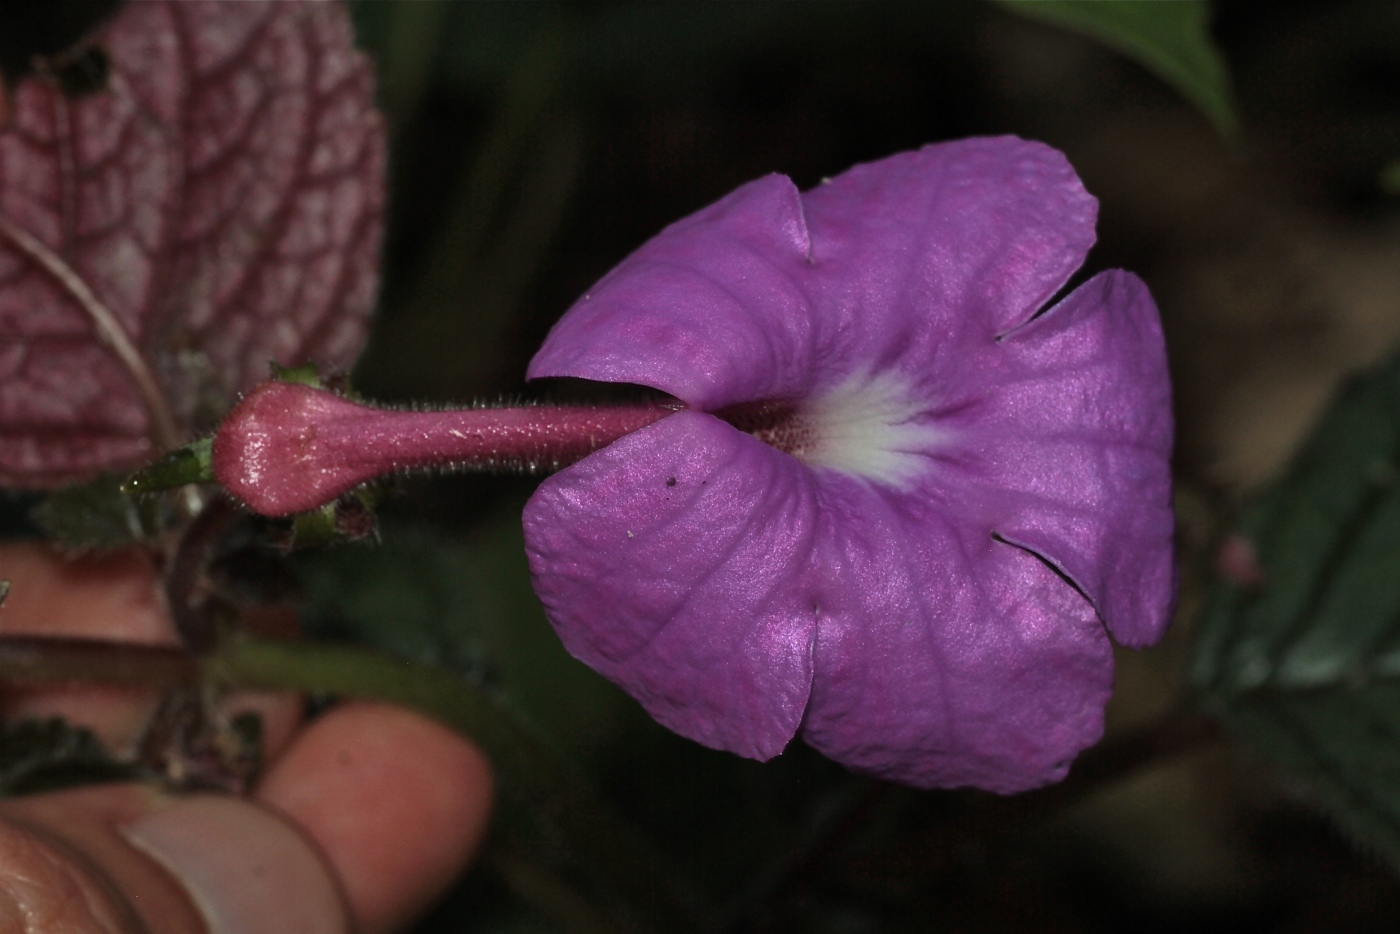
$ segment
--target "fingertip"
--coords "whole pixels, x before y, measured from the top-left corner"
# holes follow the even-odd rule
[[[50,930],[82,934],[97,934],[129,928],[128,915],[102,884],[33,831],[0,821],[0,931],[11,932]]]
[[[382,932],[403,927],[429,907],[468,863],[486,832],[493,788],[490,766],[483,754],[458,734],[437,722],[403,709],[380,704],[352,703],[336,708],[308,726],[259,784],[255,797],[292,819],[320,846],[340,878],[359,931]]]

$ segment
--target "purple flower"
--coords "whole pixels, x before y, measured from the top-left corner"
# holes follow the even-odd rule
[[[705,745],[760,759],[776,756],[795,735],[851,769],[923,787],[976,786],[1009,793],[1061,779],[1076,753],[1099,738],[1113,671],[1110,640],[1141,647],[1162,636],[1174,599],[1170,388],[1158,315],[1144,284],[1122,270],[1101,273],[1047,308],[1093,244],[1096,206],[1060,152],[1020,139],[991,137],[936,145],[852,169],[803,195],[782,175],[761,178],[663,231],[611,272],[555,325],[528,374],[643,384],[677,396],[688,408],[624,437],[545,481],[525,509],[524,526],[535,587],[557,632],[573,654],[625,688],[662,724]]]

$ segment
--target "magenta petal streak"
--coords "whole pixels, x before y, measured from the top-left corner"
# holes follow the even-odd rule
[[[525,533],[535,586],[568,649],[628,690],[662,723],[709,746],[767,759],[796,735],[853,769],[923,787],[971,785],[1009,793],[1060,779],[1077,753],[1098,739],[1114,670],[1108,633],[1135,647],[1160,639],[1174,604],[1170,388],[1158,315],[1145,286],[1128,272],[1103,272],[1046,309],[1093,245],[1096,205],[1061,154],[1040,144],[1000,137],[936,145],[855,168],[804,194],[779,175],[760,179],[665,230],[613,270],[562,318],[531,365],[529,374],[639,383],[671,393],[690,408],[626,436],[545,481],[525,511]],[[794,413],[777,435],[746,434],[731,408],[768,404]],[[787,438],[782,451],[758,439]]]

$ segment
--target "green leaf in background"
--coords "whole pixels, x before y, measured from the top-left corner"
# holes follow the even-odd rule
[[[1209,34],[1210,7],[1206,0],[999,0],[1005,6],[1023,14],[1089,36],[1133,59],[1182,94],[1205,114],[1225,138],[1234,138],[1238,131],[1230,79],[1224,60]]]
[[[104,474],[87,483],[63,488],[51,494],[32,509],[31,519],[46,536],[72,551],[105,550],[118,548],[134,542],[151,540],[159,527],[159,501],[152,497],[132,497],[124,492],[124,475]]]
[[[1395,159],[1382,168],[1379,176],[1380,186],[1383,192],[1389,195],[1400,196],[1400,159]]]
[[[1207,707],[1241,737],[1308,784],[1344,826],[1400,863],[1400,470],[1400,356],[1396,356],[1346,386],[1285,473],[1254,505],[1227,546],[1226,579],[1216,585],[1199,625],[1190,679]]]
[[[313,634],[346,639],[426,664],[448,667],[488,682],[569,753],[584,760],[614,740],[619,716],[650,722],[621,691],[569,656],[547,622],[530,584],[520,520],[523,501],[508,500],[469,534],[449,536],[419,524],[401,522],[391,513],[384,519],[383,544],[308,550],[295,556],[307,599],[305,621]]]

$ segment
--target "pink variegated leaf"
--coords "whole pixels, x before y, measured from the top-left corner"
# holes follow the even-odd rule
[[[71,98],[44,74],[28,78],[14,93],[12,119],[0,134],[0,484],[49,488],[136,465],[201,428],[226,409],[238,392],[266,375],[269,361],[349,366],[361,348],[377,286],[383,197],[384,127],[374,108],[371,65],[353,48],[349,18],[339,4],[151,0],[129,4],[91,39],[110,63],[104,89]]]

